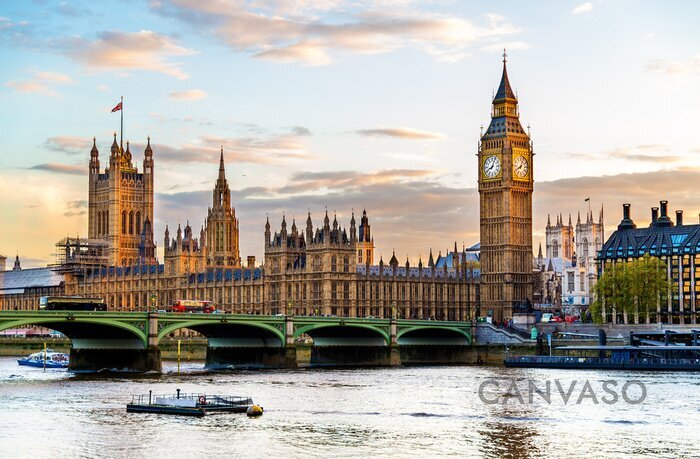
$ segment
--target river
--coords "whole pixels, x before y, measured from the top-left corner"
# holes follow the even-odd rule
[[[164,374],[123,377],[71,374],[61,370],[45,370],[18,366],[14,358],[0,357],[0,457],[66,457],[153,458],[230,456],[235,457],[424,457],[449,456],[526,458],[531,457],[697,457],[700,422],[700,375],[689,373],[636,373],[617,371],[571,371],[474,366],[326,370],[205,372],[200,361],[184,363],[178,376],[176,362],[164,362]],[[198,418],[126,413],[125,405],[135,393],[174,393],[177,387],[185,392],[250,396],[265,408],[265,415],[254,420],[239,414],[219,414]],[[550,400],[535,392],[530,403],[528,386],[544,392],[548,380],[551,387]],[[616,403],[612,395],[602,388],[603,381],[615,381]],[[558,388],[571,393],[566,403]],[[583,390],[587,380],[591,391]]]

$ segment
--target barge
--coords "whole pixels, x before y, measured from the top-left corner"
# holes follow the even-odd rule
[[[146,413],[180,415],[187,416],[202,417],[209,413],[246,413],[250,407],[254,405],[252,398],[232,396],[199,394],[182,394],[178,388],[176,395],[153,395],[150,391],[149,394],[132,396],[132,402],[128,404],[126,408],[128,413]]]

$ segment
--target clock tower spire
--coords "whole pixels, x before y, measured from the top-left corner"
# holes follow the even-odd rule
[[[481,138],[478,154],[479,166],[478,186],[480,197],[481,285],[481,300],[482,314],[490,312],[496,320],[502,320],[512,316],[514,306],[532,298],[532,228],[533,152],[529,135],[523,129],[519,121],[518,101],[510,85],[506,64],[506,54],[504,49],[502,77],[492,103],[491,123]]]

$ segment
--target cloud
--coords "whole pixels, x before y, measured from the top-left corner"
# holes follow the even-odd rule
[[[661,59],[653,60],[645,65],[645,70],[650,72],[674,76],[695,75],[700,74],[700,56],[695,56],[685,62],[681,61],[665,60]]]
[[[359,135],[374,137],[389,137],[413,140],[443,140],[447,138],[444,134],[407,128],[401,127],[395,128],[385,128],[363,129],[355,131]]]
[[[171,92],[168,97],[175,100],[182,101],[193,101],[202,99],[208,96],[205,91],[198,89],[192,89],[181,91]]]
[[[622,147],[600,153],[568,153],[567,157],[586,160],[606,160],[611,158],[627,160],[636,162],[665,164],[684,161],[688,157],[678,154],[667,154],[674,150],[671,146],[663,144],[644,144],[626,147]]]
[[[50,150],[59,152],[71,155],[84,154],[90,150],[91,146],[91,142],[88,138],[72,136],[57,136],[48,138],[44,143],[44,147]]]
[[[74,200],[72,201],[67,201],[65,206],[66,212],[64,212],[64,216],[69,217],[78,216],[87,214],[88,201],[84,200]]]
[[[682,161],[684,158],[678,155],[671,155],[665,154],[661,155],[655,154],[655,155],[640,153],[645,151],[666,152],[670,150],[669,146],[657,144],[651,144],[647,145],[641,145],[625,148],[619,148],[608,153],[608,157],[644,162],[659,163],[665,164],[666,163]]]
[[[125,32],[115,31],[101,32],[94,41],[79,37],[64,41],[64,53],[89,68],[97,71],[130,70],[142,70],[161,73],[183,80],[189,77],[182,69],[182,64],[170,61],[171,57],[190,55],[193,51],[178,45],[168,37],[152,31],[144,30],[137,32]]]
[[[31,167],[28,169],[57,173],[75,175],[85,175],[87,169],[83,166],[75,165],[70,165],[55,163],[43,163]]]
[[[576,14],[587,13],[591,12],[594,8],[594,6],[592,2],[587,2],[577,6],[572,10],[572,14]]]
[[[487,14],[476,22],[458,16],[421,11],[419,3],[393,2],[381,4],[370,1],[346,2],[271,2],[223,2],[219,0],[161,0],[150,4],[156,12],[182,21],[201,30],[211,31],[216,38],[237,52],[249,52],[255,58],[279,62],[294,62],[309,65],[326,65],[333,62],[338,55],[343,53],[366,54],[384,53],[406,48],[418,49],[440,61],[455,62],[467,56],[469,48],[485,40],[492,40],[518,33],[520,29],[498,14]]]
[[[35,93],[42,94],[53,97],[58,97],[58,93],[50,88],[46,85],[35,81],[29,80],[27,81],[15,80],[13,81],[9,81],[5,83],[5,86],[13,89],[18,92],[23,93]]]
[[[302,126],[296,126],[292,127],[292,132],[294,135],[301,136],[311,136],[312,134],[310,130],[306,127]]]
[[[68,75],[54,72],[36,71],[30,79],[7,81],[4,85],[22,93],[35,93],[47,95],[53,97],[59,97],[59,93],[52,88],[53,85],[60,84],[64,85],[75,83]]]
[[[317,158],[307,150],[303,138],[308,134],[292,132],[281,134],[261,134],[256,136],[224,137],[204,135],[181,146],[173,146],[158,144],[155,140],[151,142],[154,153],[159,160],[168,163],[187,163],[191,162],[208,163],[218,163],[220,150],[223,145],[226,161],[241,163],[268,164],[278,164],[293,160],[307,160]],[[142,148],[146,146],[139,144],[133,144],[135,148]]]

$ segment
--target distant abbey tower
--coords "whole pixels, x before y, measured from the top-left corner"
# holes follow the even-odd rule
[[[506,56],[504,51],[502,78],[497,92],[492,103],[492,119],[488,128],[481,138],[478,154],[478,186],[480,197],[481,287],[481,313],[491,312],[496,321],[512,316],[512,308],[521,302],[532,299],[533,291],[532,208],[533,176],[533,152],[529,134],[524,131],[519,120],[518,101],[510,85],[506,68]]]
[[[108,264],[115,266],[131,266],[137,264],[155,264],[155,246],[153,242],[153,221],[154,171],[153,152],[150,145],[150,137],[144,152],[143,169],[141,174],[133,164],[128,140],[126,150],[117,143],[115,132],[109,160],[109,166],[101,173],[100,168],[99,154],[94,137],[89,168],[88,225],[88,238],[93,239],[101,239],[108,242]]]

